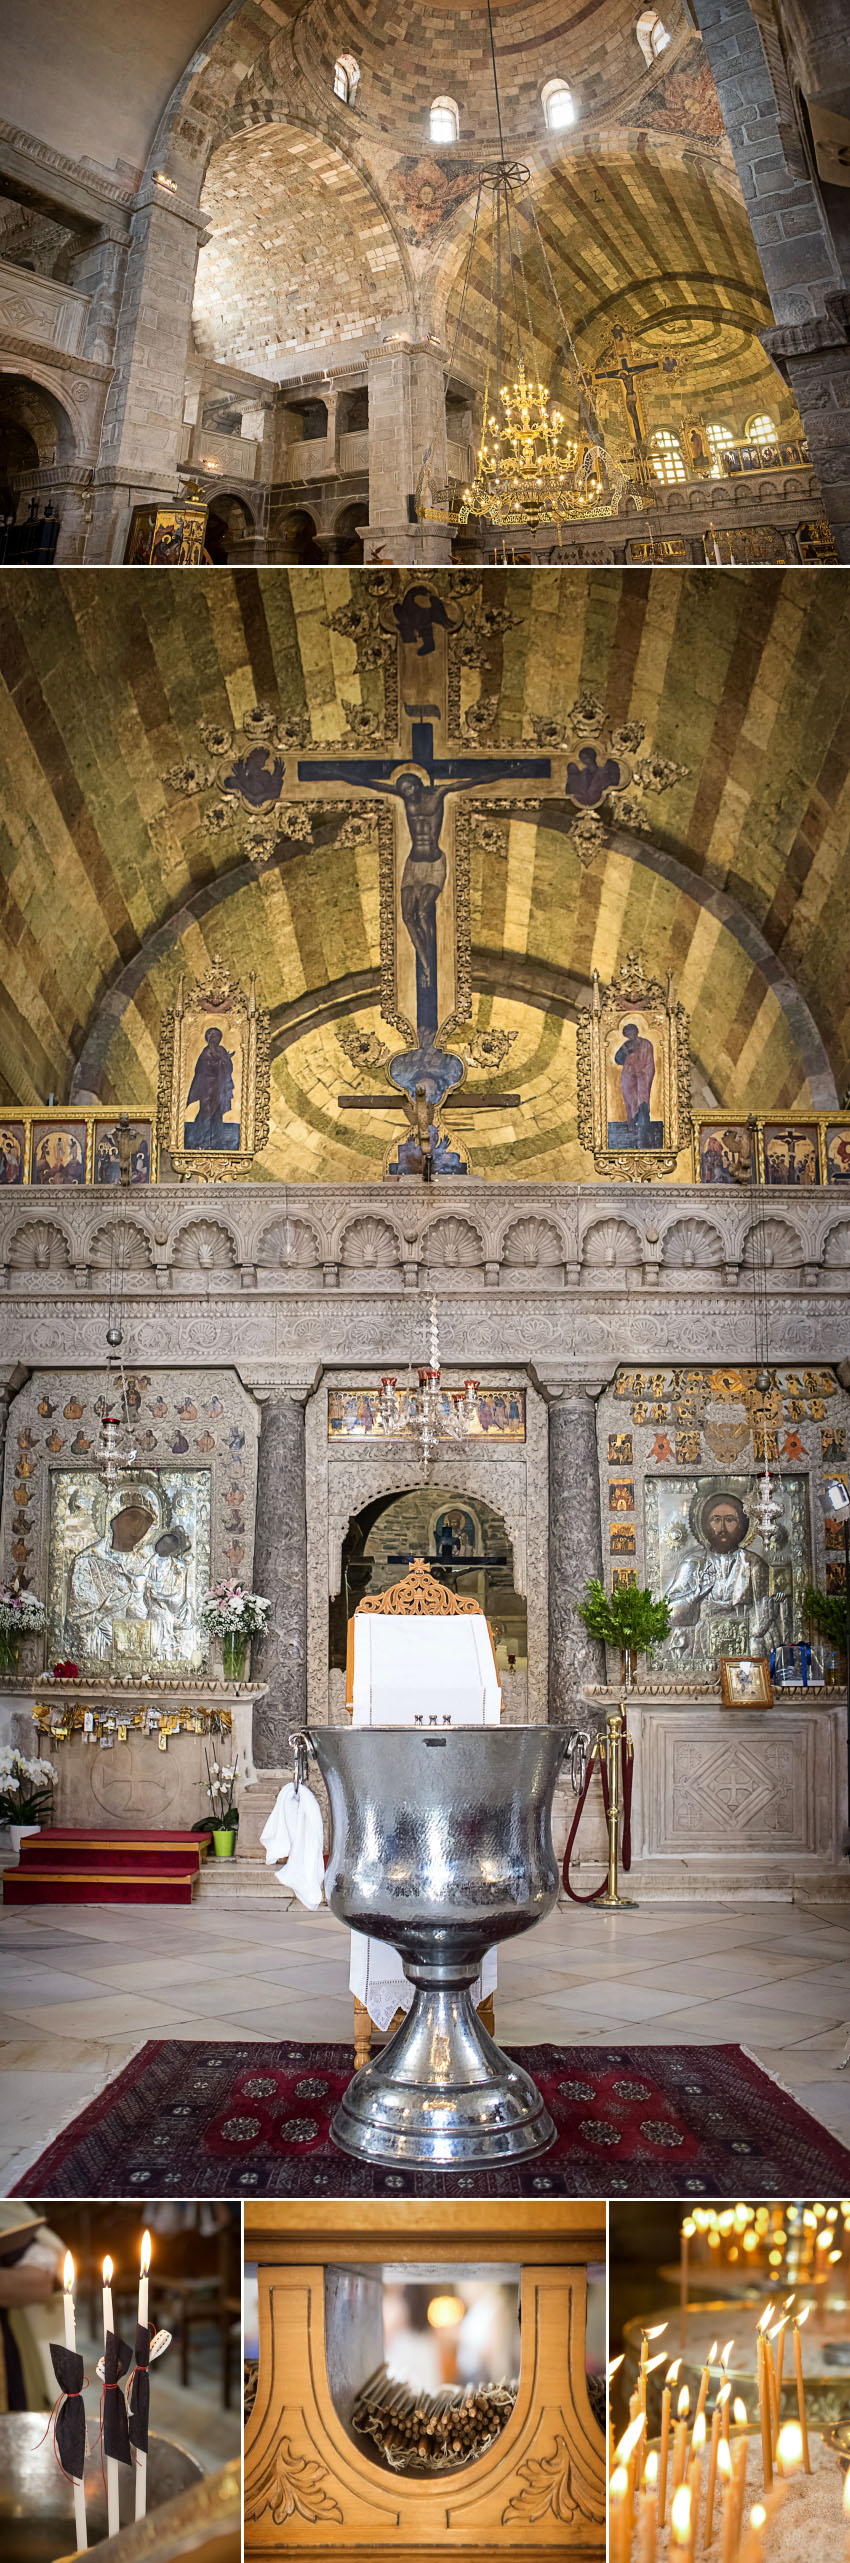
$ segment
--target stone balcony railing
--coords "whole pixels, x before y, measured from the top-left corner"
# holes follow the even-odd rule
[[[0,334],[42,343],[69,355],[78,355],[84,341],[90,298],[68,285],[0,260]]]
[[[16,1192],[0,1201],[0,1358],[30,1360],[42,1353],[89,1361],[102,1349],[113,1237],[122,1228],[129,1358],[249,1358],[315,1366],[317,1359],[410,1358],[410,1293],[439,1291],[446,1363],[483,1361],[488,1338],[501,1361],[561,1367],[586,1361],[753,1360],[755,1332],[751,1258],[752,1198],[735,1192],[686,1186],[455,1184],[435,1192],[412,1182],[358,1187],[163,1183],[120,1197],[111,1187],[72,1192]],[[850,1201],[826,1189],[805,1194],[776,1189],[758,1205],[765,1222],[771,1360],[843,1362],[847,1355],[850,1284]]]

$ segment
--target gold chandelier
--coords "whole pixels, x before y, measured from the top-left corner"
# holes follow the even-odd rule
[[[499,161],[478,173],[477,197],[449,366],[450,378],[464,322],[477,246],[489,223],[490,263],[488,306],[490,317],[481,433],[473,477],[446,509],[450,518],[463,525],[473,515],[497,527],[554,525],[612,514],[627,496],[640,508],[646,500],[621,463],[606,448],[590,380],[581,365],[555,283],[534,204],[529,167],[505,157],[491,2],[486,0],[499,142]],[[564,412],[552,403],[539,358],[532,313],[532,284],[541,289],[555,336],[564,352],[577,408],[577,432],[568,432]]]

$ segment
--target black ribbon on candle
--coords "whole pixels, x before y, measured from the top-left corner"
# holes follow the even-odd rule
[[[131,2378],[128,2400],[130,2444],[139,2452],[147,2455],[148,2445],[150,2399],[149,2370],[150,2345],[156,2327],[137,2325],[135,2337],[135,2362]]]
[[[125,2464],[132,2464],[127,2413],[124,2397],[119,2389],[119,2380],[130,2368],[134,2352],[111,2330],[106,2333],[104,2352],[104,2420],[103,2431],[105,2455]]]
[[[49,2344],[50,2354],[56,2380],[65,2399],[59,2404],[54,2423],[54,2444],[59,2461],[66,2474],[76,2480],[83,2479],[86,2453],[86,2422],[82,2392],[84,2380],[84,2363],[81,2355],[64,2344]]]

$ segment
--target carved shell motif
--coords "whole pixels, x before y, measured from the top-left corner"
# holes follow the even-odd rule
[[[824,1250],[824,1265],[833,1268],[837,1267],[846,1268],[850,1263],[850,1223],[844,1222],[830,1231]]]
[[[758,1228],[749,1230],[744,1246],[743,1261],[745,1267],[752,1268],[754,1261],[763,1261],[767,1271],[776,1266],[787,1268],[799,1267],[803,1259],[800,1241],[796,1232],[785,1222],[776,1218],[767,1218],[758,1224]]]
[[[389,1223],[377,1217],[363,1217],[354,1220],[347,1229],[343,1240],[340,1259],[343,1265],[359,1269],[390,1268],[398,1267],[400,1260],[398,1238]]]
[[[224,1226],[210,1220],[200,1219],[190,1223],[180,1231],[174,1249],[173,1262],[175,1269],[192,1270],[208,1270],[232,1267],[236,1259],[232,1238]]]
[[[635,1268],[640,1262],[640,1249],[637,1233],[629,1223],[621,1219],[609,1218],[594,1223],[589,1229],[584,1240],[582,1261],[588,1266],[609,1268],[622,1267]]]
[[[9,1262],[12,1268],[21,1271],[36,1271],[68,1269],[70,1264],[69,1250],[63,1233],[51,1223],[41,1220],[34,1220],[17,1230],[10,1243]]]
[[[506,1266],[529,1268],[540,1266],[556,1267],[563,1261],[563,1248],[556,1229],[550,1221],[532,1217],[517,1220],[507,1232],[504,1242],[502,1260]]]
[[[147,1271],[152,1261],[150,1244],[143,1228],[138,1223],[116,1224],[116,1228],[105,1225],[94,1233],[88,1251],[88,1263],[93,1270],[108,1270],[115,1263],[116,1268],[129,1272]]]
[[[483,1262],[483,1248],[481,1238],[471,1222],[463,1219],[445,1217],[437,1220],[428,1232],[425,1242],[425,1259],[428,1265],[474,1268]]]
[[[696,1218],[686,1218],[674,1222],[666,1234],[663,1244],[662,1255],[664,1264],[680,1269],[706,1269],[719,1267],[724,1261],[721,1237],[711,1224]]]
[[[318,1240],[312,1228],[304,1220],[281,1217],[272,1222],[260,1238],[257,1253],[257,1263],[262,1266],[292,1266],[304,1269],[315,1270],[321,1262]]]

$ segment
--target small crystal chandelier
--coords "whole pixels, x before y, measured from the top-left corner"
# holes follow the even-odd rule
[[[416,1387],[411,1381],[401,1389],[394,1374],[382,1374],[377,1420],[380,1429],[392,1439],[417,1442],[425,1471],[440,1441],[458,1443],[466,1438],[476,1423],[478,1379],[467,1377],[461,1390],[449,1390],[442,1384],[439,1348],[437,1302],[434,1294],[430,1301],[430,1361],[418,1367]]]

